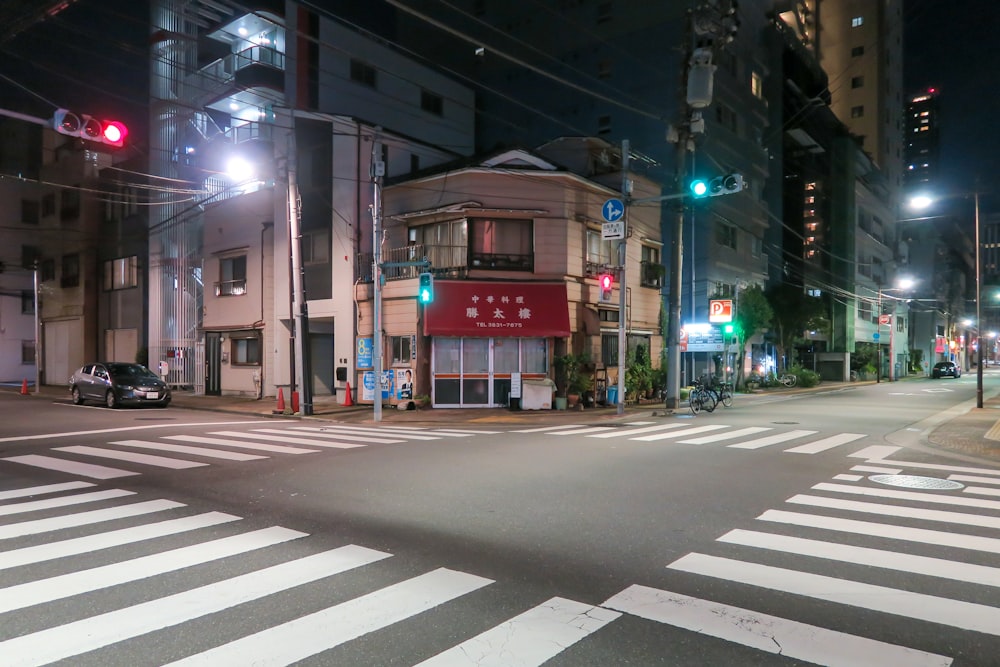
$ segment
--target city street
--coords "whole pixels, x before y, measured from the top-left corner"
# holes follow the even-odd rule
[[[0,664],[7,665],[417,665],[988,665],[1000,651],[1000,467],[996,462],[929,446],[926,436],[975,396],[975,375],[960,378],[846,386],[835,391],[736,396],[735,407],[693,417],[647,410],[612,419],[551,422],[540,413],[538,423],[462,422],[462,411],[432,411],[433,422],[341,423],[321,419],[285,420],[184,409],[113,410],[69,404],[68,400],[0,393]]]

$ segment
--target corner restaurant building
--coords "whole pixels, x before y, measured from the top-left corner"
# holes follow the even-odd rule
[[[596,377],[617,382],[618,279],[610,300],[602,303],[598,275],[617,272],[617,241],[602,240],[599,208],[609,198],[618,196],[611,183],[621,181],[621,171],[608,175],[608,185],[583,177],[528,150],[510,150],[477,162],[386,187],[382,257],[385,279],[382,289],[383,371],[381,392],[385,403],[403,402],[418,396],[429,396],[434,407],[501,407],[509,404],[512,374],[520,372],[522,381],[555,377],[554,359],[566,354],[586,354],[593,362]],[[632,233],[626,245],[630,301],[629,346],[645,345],[655,363],[659,359],[663,341],[659,330],[660,292],[659,270],[640,270],[647,263],[659,264],[659,206],[629,216]],[[356,287],[359,308],[358,341],[360,351],[373,340],[372,283],[362,280]],[[416,298],[420,268],[405,263],[428,259],[434,278],[434,301],[423,307]],[[374,374],[359,361],[357,370],[360,401],[375,400]],[[589,148],[608,146],[601,140],[575,139],[585,159]],[[658,186],[642,181],[651,191]],[[359,258],[359,267],[371,258]]]

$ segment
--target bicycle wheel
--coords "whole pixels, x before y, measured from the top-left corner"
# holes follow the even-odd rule
[[[722,404],[727,408],[732,406],[733,402],[733,397],[731,391],[727,388],[725,388],[720,391],[720,396]]]
[[[710,391],[704,391],[703,394],[704,395],[703,406],[704,410],[708,412],[713,412],[716,407],[718,402],[716,397],[714,393]]]
[[[692,391],[689,395],[689,405],[691,412],[695,415],[699,414],[702,408],[702,404],[701,400],[700,393],[696,391]]]
[[[788,375],[787,377],[788,383],[787,381],[787,386],[792,387],[796,386],[797,382],[797,378],[798,379],[796,375]]]

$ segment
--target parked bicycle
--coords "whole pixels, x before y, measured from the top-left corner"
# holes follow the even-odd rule
[[[722,403],[726,407],[732,407],[733,401],[733,387],[731,383],[727,382],[713,382],[708,388],[718,403]]]
[[[796,375],[789,373],[785,373],[778,378],[780,383],[787,387],[794,387],[797,383],[798,378]]]
[[[691,412],[696,415],[700,413],[703,409],[708,412],[714,411],[717,403],[715,396],[709,389],[706,384],[699,381],[692,388],[688,398]]]

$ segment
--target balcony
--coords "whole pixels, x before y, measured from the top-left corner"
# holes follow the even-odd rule
[[[661,263],[643,260],[640,265],[640,286],[659,289],[663,287],[664,282],[665,268]]]
[[[236,279],[238,280],[220,281],[214,283],[215,296],[219,297],[234,296],[241,296],[246,294],[246,279]]]
[[[391,249],[381,254],[384,280],[396,280],[414,278],[427,269],[417,265],[396,265],[412,262],[419,262],[425,259],[430,263],[430,270],[437,275],[463,276],[471,269],[530,272],[534,270],[534,255],[501,253],[473,253],[470,260],[469,248],[464,245],[433,245],[415,244],[407,247]],[[363,282],[372,282],[372,253],[360,253],[357,257],[355,278]]]

